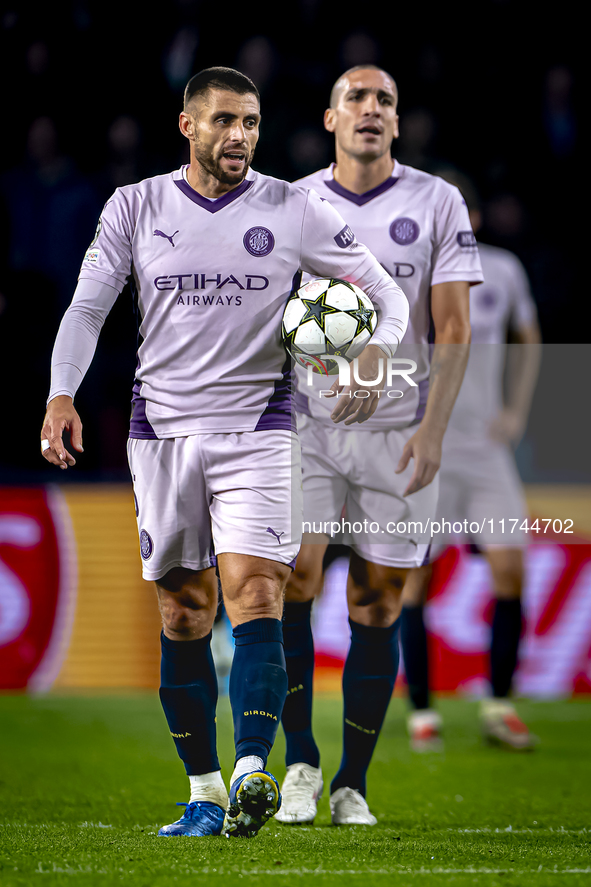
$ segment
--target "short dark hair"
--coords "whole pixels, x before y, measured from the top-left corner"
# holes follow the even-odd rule
[[[188,82],[184,94],[184,109],[197,96],[203,95],[213,88],[235,92],[241,95],[250,93],[254,94],[260,104],[260,95],[253,81],[245,75],[234,69],[226,67],[212,67],[203,70],[194,75]]]
[[[335,108],[338,101],[338,87],[342,79],[350,74],[363,70],[375,70],[383,73],[392,80],[395,88],[396,98],[398,98],[398,91],[396,82],[390,73],[377,65],[370,63],[365,64],[358,64],[348,69],[340,75],[333,85],[330,96],[330,107]]]

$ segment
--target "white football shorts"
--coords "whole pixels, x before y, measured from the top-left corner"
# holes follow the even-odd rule
[[[438,478],[420,491],[405,498],[403,494],[413,473],[413,459],[402,474],[394,473],[406,442],[417,431],[417,426],[387,431],[355,429],[332,428],[308,416],[298,414],[298,430],[302,447],[302,464],[304,499],[304,531],[334,536],[346,543],[365,560],[382,565],[404,568],[420,566],[427,561],[430,538],[429,521],[435,515],[438,493]],[[344,533],[332,533],[341,525]]]
[[[128,439],[128,457],[134,487],[143,577],[149,580],[161,579],[174,566],[198,571],[214,565],[216,555],[226,552],[258,556],[294,566],[300,546],[302,505],[300,450],[298,435],[286,429],[265,431],[193,435],[188,437],[157,440]]]
[[[473,543],[483,548],[500,546],[505,547],[522,546],[527,543],[527,535],[520,527],[527,517],[528,512],[522,486],[513,455],[507,446],[484,439],[473,439],[459,442],[454,435],[444,446],[440,475],[440,493],[435,524],[441,526],[441,533],[434,534],[433,541],[439,552],[439,544]]]

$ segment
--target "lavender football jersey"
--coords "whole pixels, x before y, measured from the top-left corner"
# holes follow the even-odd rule
[[[418,369],[411,374],[418,387],[412,387],[401,377],[396,378],[391,398],[385,390],[374,415],[363,424],[365,429],[401,428],[420,420],[424,412],[428,393],[431,319],[430,308],[430,287],[443,282],[466,281],[475,285],[483,280],[478,250],[465,203],[458,189],[440,178],[394,161],[392,176],[377,187],[361,195],[348,191],[334,179],[334,165],[301,179],[299,183],[312,188],[333,205],[348,223],[356,238],[366,244],[388,273],[401,287],[408,299],[410,315],[406,334],[396,353],[396,358],[414,358]],[[330,387],[323,378],[314,381],[315,390],[311,391],[304,374],[298,369],[298,410],[328,423],[335,401],[318,395],[320,389]]]
[[[94,240],[82,263],[80,281],[91,279],[120,291],[131,276],[137,292],[140,338],[130,437],[143,439],[175,437],[199,433],[249,431],[292,427],[290,364],[280,336],[282,314],[296,275],[301,270],[315,276],[345,277],[361,286],[374,301],[390,335],[403,337],[408,315],[408,302],[364,245],[351,241],[346,224],[333,207],[304,186],[291,184],[250,171],[242,184],[214,201],[203,197],[188,184],[183,169],[118,189],[104,208]],[[68,328],[68,312],[62,325]]]
[[[455,446],[461,441],[488,439],[490,423],[503,407],[503,377],[508,330],[528,327],[536,323],[537,313],[526,272],[518,258],[507,250],[479,243],[479,250],[485,282],[472,288],[470,294],[470,309],[472,333],[470,356],[462,385],[452,413],[444,441],[444,448]]]

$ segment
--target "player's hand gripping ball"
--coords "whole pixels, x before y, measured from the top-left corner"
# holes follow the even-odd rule
[[[283,314],[282,333],[284,344],[296,362],[305,367],[312,365],[316,373],[333,374],[338,372],[337,361],[324,359],[322,355],[340,356],[350,361],[361,353],[371,337],[377,325],[377,316],[372,302],[360,288],[349,282],[338,279],[315,279],[303,285],[291,294]]]

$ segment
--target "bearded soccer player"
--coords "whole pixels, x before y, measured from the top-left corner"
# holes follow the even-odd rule
[[[343,511],[352,530],[352,548],[347,585],[351,645],[343,672],[344,717],[342,761],[330,787],[330,805],[333,824],[376,824],[366,801],[366,775],[393,690],[398,668],[398,639],[401,596],[408,569],[422,565],[428,550],[427,520],[434,517],[437,498],[437,476],[444,432],[465,370],[470,339],[469,286],[483,281],[479,258],[466,207],[459,190],[440,178],[400,164],[391,157],[391,143],[398,136],[397,87],[390,74],[369,64],[348,70],[334,85],[324,127],[335,136],[336,163],[300,181],[331,203],[407,294],[410,306],[409,327],[395,358],[406,358],[415,364],[411,384],[400,377],[392,394],[385,390],[376,411],[362,426],[332,427],[329,399],[298,372],[298,427],[301,437],[304,498],[304,529],[339,520]],[[323,586],[323,558],[330,538],[324,533],[305,533],[295,569],[287,585],[284,613],[284,637],[289,689],[281,721],[285,730],[287,774],[282,788],[284,800],[278,819],[287,824],[313,821],[323,786],[320,758],[311,723],[314,653],[310,619],[312,602]],[[371,528],[356,534],[355,527]]]
[[[250,169],[260,124],[259,95],[253,82],[233,69],[212,68],[195,75],[187,85],[179,129],[190,143],[190,163],[171,173],[118,189],[104,208],[94,241],[84,257],[77,290],[58,333],[52,360],[52,383],[40,444],[46,460],[65,469],[76,462],[62,442],[63,429],[69,429],[74,450],[82,453],[81,423],[72,399],[91,361],[102,324],[127,280],[133,275],[140,319],[138,359],[128,451],[134,489],[144,578],[155,581],[163,625],[160,699],[179,755],[190,779],[190,799],[183,816],[158,834],[253,836],[282,803],[277,782],[264,768],[277,731],[287,687],[281,623],[284,590],[301,542],[301,495],[299,444],[292,425],[290,365],[280,335],[282,316],[296,273],[347,278],[359,284],[374,301],[381,321],[363,356],[364,372],[373,373],[377,363],[405,333],[409,302],[365,246],[344,239],[345,222],[331,206],[307,189],[259,174]],[[235,650],[229,690],[234,722],[236,757],[228,797],[216,751],[215,711],[218,691],[210,644],[218,597],[216,558],[227,613],[233,628]],[[357,402],[342,405],[350,421],[357,420]]]
[[[472,346],[469,363],[444,439],[437,520],[451,528],[466,521],[472,528],[481,527],[481,532],[447,537],[447,543],[474,543],[489,563],[495,600],[489,659],[491,693],[481,701],[480,722],[482,734],[489,743],[527,752],[538,742],[519,717],[509,695],[517,662],[522,622],[523,550],[527,537],[523,531],[509,532],[509,527],[520,528],[527,519],[527,508],[512,451],[523,435],[539,369],[540,355],[540,335],[535,304],[524,267],[513,253],[485,244],[478,244],[486,282],[471,289]],[[440,714],[431,706],[426,632],[423,613],[432,573],[430,564],[413,571],[404,588],[401,624],[401,640],[412,709],[407,722],[412,748],[417,751],[439,750],[442,746],[442,722]],[[451,172],[448,177],[460,186],[469,208],[472,227],[477,233],[482,221],[479,198],[470,182]],[[513,343],[506,349],[507,338]]]

